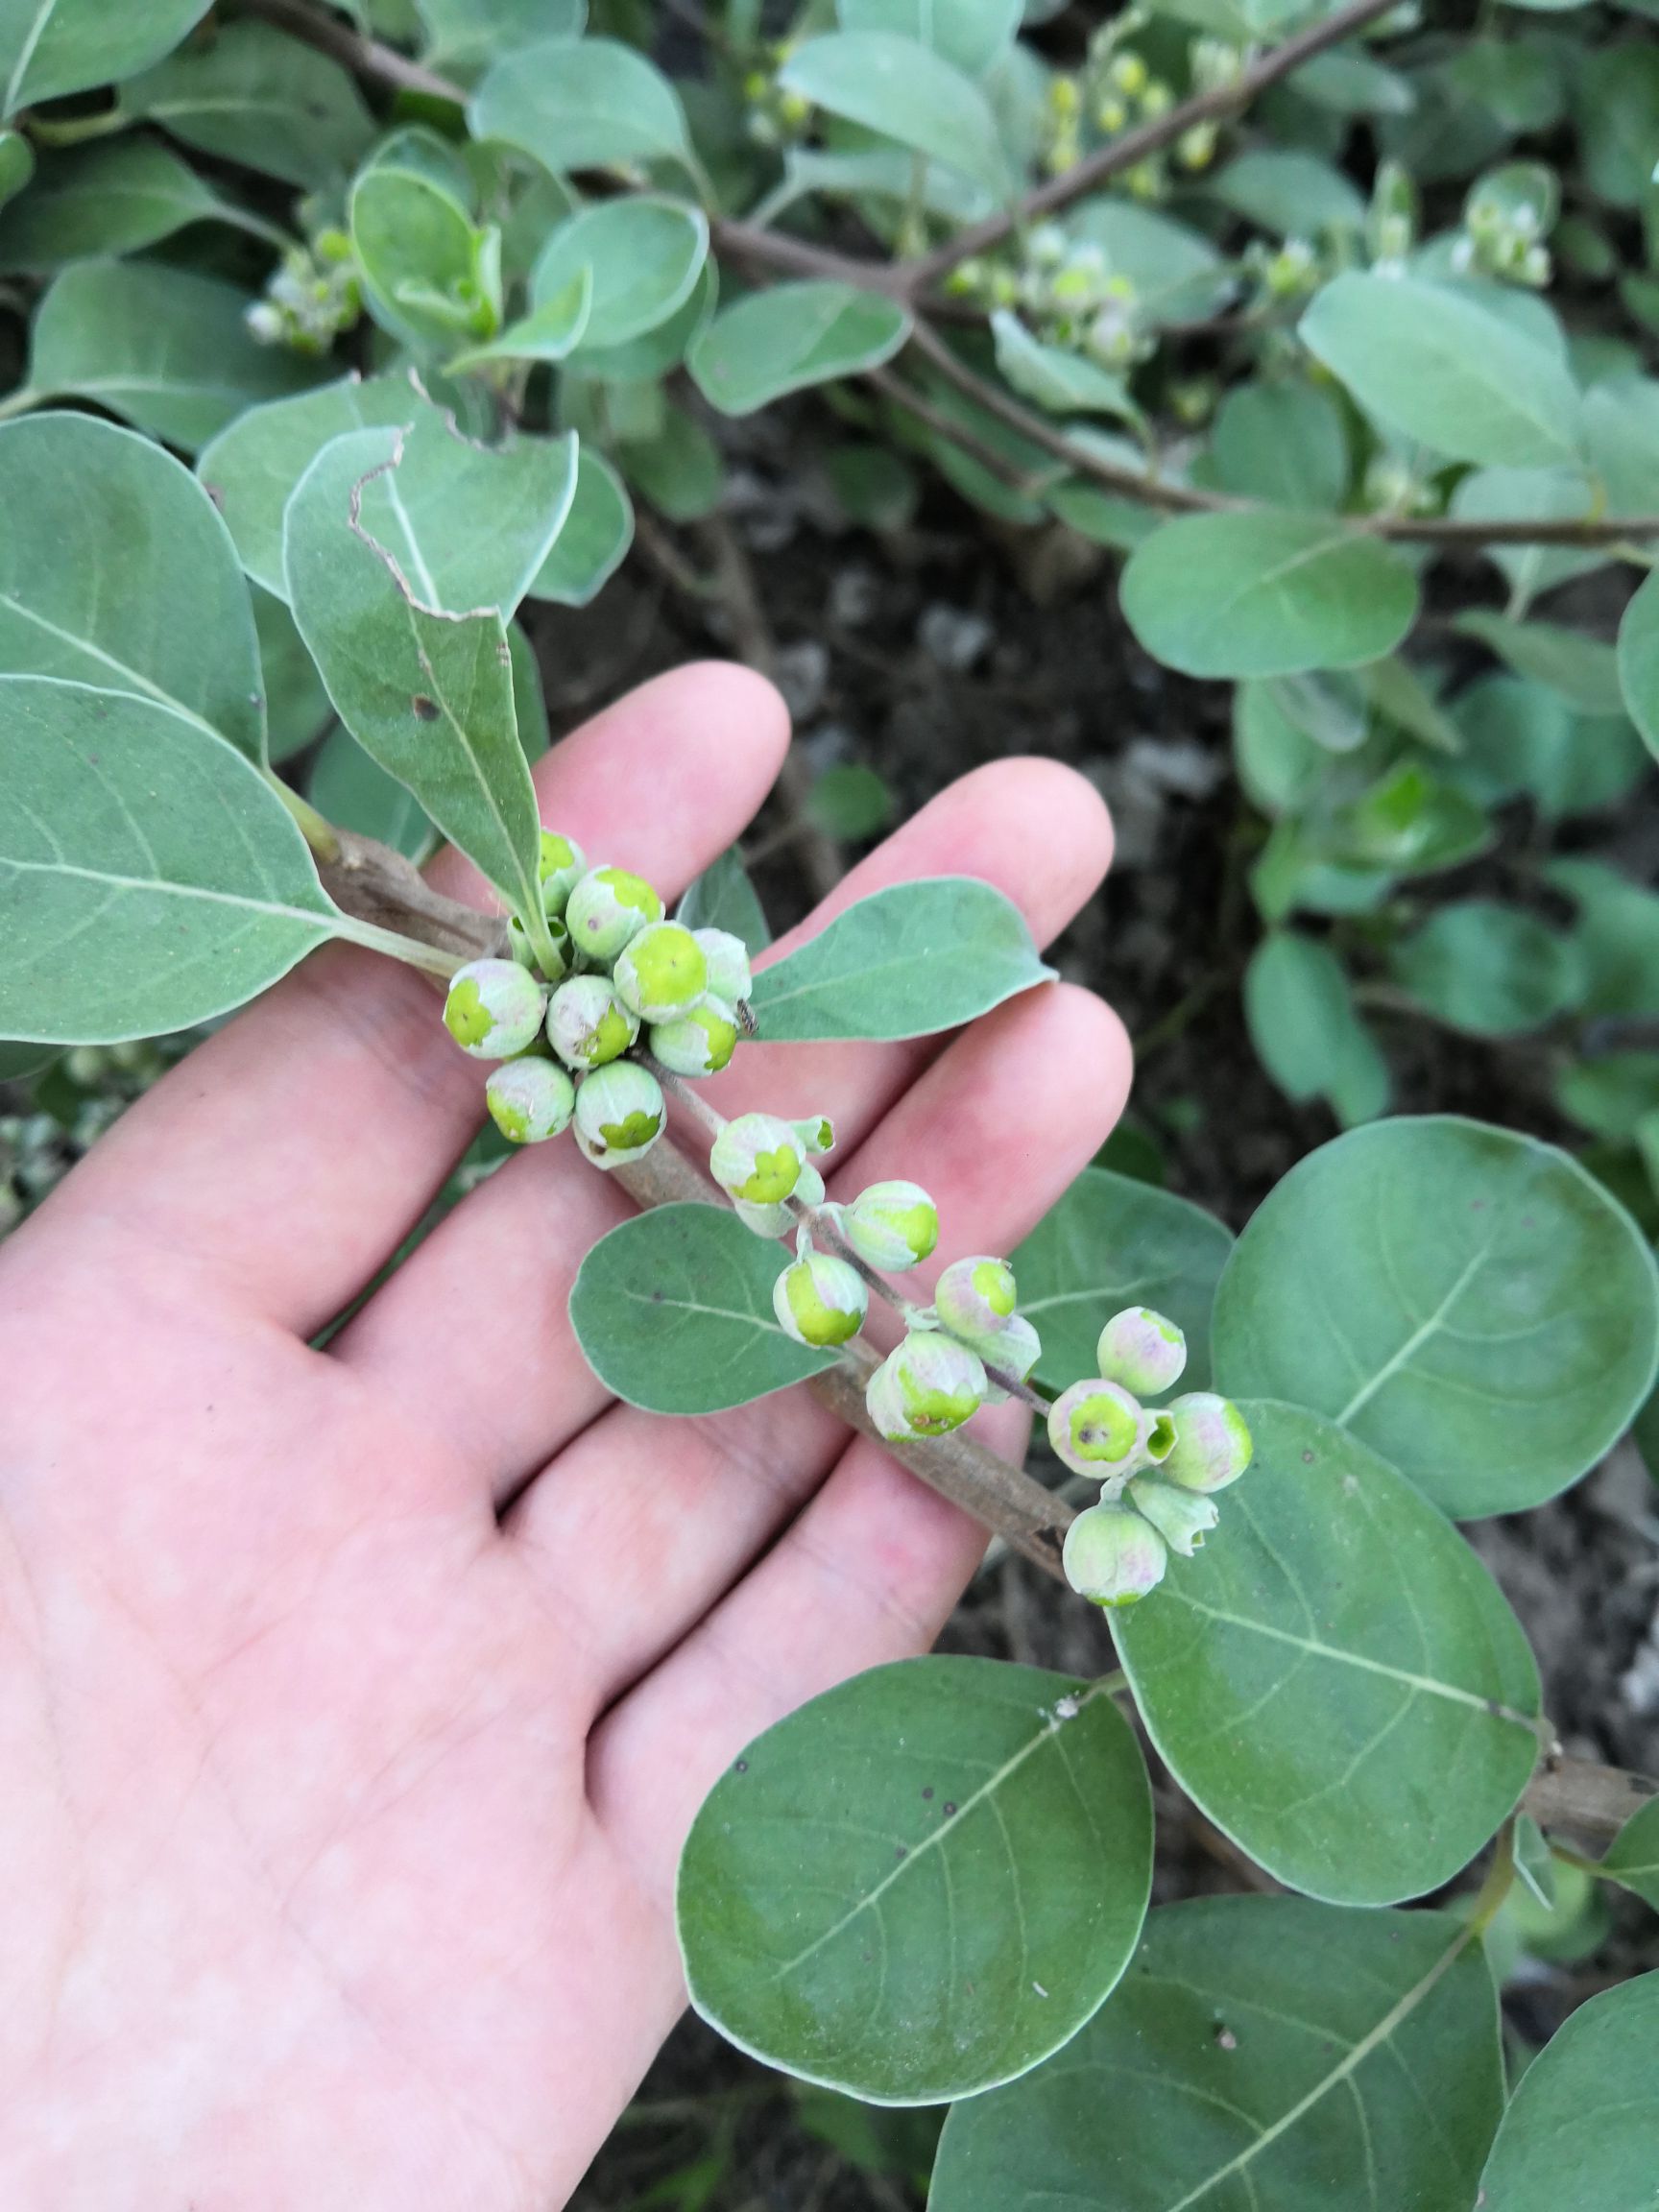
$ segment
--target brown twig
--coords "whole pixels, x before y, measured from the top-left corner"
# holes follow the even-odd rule
[[[1068,171],[1024,194],[1011,206],[957,233],[933,252],[898,265],[912,297],[919,297],[963,259],[984,252],[1028,224],[1094,191],[1172,143],[1194,126],[1225,117],[1319,54],[1350,36],[1389,11],[1395,0],[1352,0],[1350,5],[1262,56],[1232,83],[1194,96],[1118,138]]]
[[[1039,499],[1055,480],[1051,475],[1046,483],[1023,475],[1004,457],[970,428],[956,423],[886,368],[865,372],[864,380],[890,402],[954,445],[1008,490],[1024,498]]]
[[[464,105],[468,96],[463,87],[420,64],[392,46],[362,34],[336,17],[301,0],[241,0],[242,12],[261,17],[329,56],[357,77],[395,91],[409,92]]]

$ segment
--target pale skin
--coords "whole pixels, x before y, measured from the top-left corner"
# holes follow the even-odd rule
[[[984,1533],[797,1389],[720,1418],[667,1422],[610,1403],[571,1341],[565,1300],[582,1252],[630,1208],[566,1141],[527,1151],[472,1194],[322,1354],[307,1340],[364,1287],[425,1208],[477,1125],[485,1070],[449,1044],[428,981],[365,953],[315,956],[151,1092],[0,1253],[0,2201],[12,2212],[538,2212],[564,2204],[685,2002],[671,1915],[677,1854],[702,1796],[752,1736],[839,1679],[929,1646],[980,1556]],[[713,1099],[836,1119],[833,1195],[887,1175],[925,1181],[946,1222],[939,1259],[1010,1249],[1090,1160],[1122,1107],[1130,1059],[1115,1017],[1084,991],[1047,985],[942,1044],[744,1049]],[[709,664],[654,682],[563,743],[538,772],[543,818],[674,895],[742,830],[774,780],[787,737],[781,703],[757,677]],[[830,907],[899,878],[967,871],[998,883],[1048,940],[1093,894],[1111,854],[1107,817],[1091,786],[1053,763],[1012,759],[964,777],[854,872]],[[978,1433],[1011,1455],[1023,1444],[1018,1407],[979,1415]],[[435,869],[445,890],[488,903],[478,880],[448,855]]]

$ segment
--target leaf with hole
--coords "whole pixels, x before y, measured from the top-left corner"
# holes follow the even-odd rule
[[[1187,1334],[1188,1359],[1181,1389],[1207,1388],[1210,1378],[1210,1324],[1215,1286],[1233,1241],[1229,1231],[1214,1216],[1180,1197],[1100,1166],[1087,1167],[1011,1257],[1020,1289],[1020,1311],[1033,1321],[1044,1342],[1036,1373],[1045,1382],[1060,1388],[1094,1367],[1096,1341],[1106,1320],[1125,1307],[1144,1305],[1170,1317]]]
[[[1021,912],[1002,893],[974,878],[942,877],[889,886],[852,904],[813,936],[757,974],[751,1004],[762,1038],[769,1042],[900,1039],[933,1034],[961,1025],[1054,974],[1041,960]]]
[[[776,285],[751,295],[720,312],[688,349],[687,370],[709,403],[728,416],[746,416],[792,391],[873,368],[892,357],[905,342],[911,325],[908,312],[897,303],[837,280],[812,280]]]
[[[233,545],[210,499],[179,461],[134,432],[81,413],[67,411],[29,417],[0,427],[0,506],[8,519],[0,538],[0,672],[57,677],[148,697],[215,732],[257,764],[265,758],[266,728],[255,622]]]
[[[1479,1944],[1449,1914],[1350,1911],[1295,1898],[1217,1896],[1157,1909],[1120,1988],[1075,2041],[1043,2068],[1010,2086],[956,2105],[946,2123],[928,2201],[934,2212],[1348,2212],[1383,2203],[1399,2212],[1468,2212],[1504,2096],[1497,2000]]]
[[[1138,639],[1155,658],[1186,674],[1207,677],[1255,677],[1359,665],[1393,650],[1413,624],[1419,599],[1411,569],[1392,548],[1329,516],[1265,511],[1184,517],[1164,524],[1136,549],[1119,587],[1123,612]]]
[[[1195,1557],[1181,1562],[1152,1596],[1113,1621],[1118,1650],[1154,1745],[1189,1796],[1251,1857],[1286,1885],[1334,1903],[1379,1906],[1436,1889],[1464,1866],[1515,1806],[1540,1752],[1538,1673],[1519,1624],[1475,1552],[1407,1479],[1349,1433],[1297,1406],[1242,1399],[1257,1456],[1222,1502],[1220,1524]]]
[[[877,1668],[821,1695],[754,1742],[706,1799],[685,1846],[676,1898],[679,1932],[693,2007],[734,2043],[777,2066],[878,2104],[926,2104],[973,2094],[1024,2073],[1068,2041],[1109,1995],[1130,1960],[1144,1918],[1151,1874],[1152,1803],[1139,1747],[1103,1686],[983,1658],[931,1657]]]
[[[1651,1386],[1659,1346],[1659,1277],[1635,1224],[1574,1161],[1542,1142],[1453,1117],[1392,1119],[1350,1133],[1305,1158],[1271,1192],[1241,1235],[1217,1291],[1214,1346],[1217,1387],[1233,1396],[1286,1399],[1324,1413],[1396,1465],[1447,1512],[1459,1517],[1522,1510],[1556,1494],[1597,1462],[1623,1431]]]
[[[111,1042],[164,1033],[214,1018],[257,994],[330,935],[348,932],[321,888],[305,844],[286,809],[252,763],[204,726],[151,699],[33,675],[0,676],[0,783],[9,801],[0,814],[0,932],[8,952],[0,973],[0,1035],[59,1043]]]
[[[835,1364],[835,1356],[806,1348],[785,1334],[773,1311],[773,1286],[790,1258],[783,1246],[754,1235],[726,1206],[673,1203],[628,1220],[600,1239],[584,1258],[570,1294],[570,1318],[577,1340],[598,1379],[619,1398],[652,1412],[701,1415],[738,1406],[799,1382]]]

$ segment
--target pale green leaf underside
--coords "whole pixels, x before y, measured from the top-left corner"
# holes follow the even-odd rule
[[[1156,1593],[1114,1622],[1118,1648],[1154,1743],[1191,1798],[1252,1857],[1286,1885],[1334,1903],[1376,1906],[1425,1893],[1446,1882],[1475,1855],[1516,1803],[1537,1758],[1538,1676],[1520,1626],[1472,1550],[1407,1480],[1343,1431],[1299,1407],[1244,1400],[1257,1459],[1221,1501],[1221,1523],[1195,1558],[1177,1562]]]
[[[637,194],[584,207],[552,231],[542,249],[532,276],[532,298],[537,308],[549,306],[568,294],[572,286],[587,286],[588,303],[577,351],[624,345],[667,322],[686,302],[697,286],[709,251],[709,221],[697,206],[663,195]]]
[[[157,123],[192,148],[243,164],[300,187],[319,189],[344,180],[373,135],[374,120],[348,71],[313,47],[262,21],[236,20],[224,24],[210,43],[173,55],[122,91],[121,108],[135,119]]]
[[[689,138],[678,93],[647,59],[627,46],[608,38],[549,38],[502,57],[486,75],[469,108],[469,121],[475,138],[500,138],[528,152],[555,174],[617,163],[684,158],[689,151]]]
[[[1054,975],[1041,961],[1020,910],[997,889],[974,878],[945,877],[891,886],[853,904],[815,936],[757,974],[751,1002],[761,1036],[768,1042],[900,1039],[933,1034],[974,1019],[1008,998]]]
[[[789,392],[878,366],[900,349],[908,335],[911,318],[902,306],[835,280],[812,280],[775,286],[751,295],[718,315],[690,347],[687,370],[710,404],[729,416],[748,415]]]
[[[0,429],[0,672],[59,677],[144,696],[214,729],[256,763],[264,758],[265,719],[259,654],[248,590],[224,523],[189,471],[148,439],[82,413],[64,412],[24,418]]]
[[[682,1204],[659,1208],[618,1226],[595,1244],[582,1262],[570,1294],[571,1324],[586,1358],[605,1386],[629,1403],[657,1413],[704,1414],[737,1406],[809,1378],[834,1364],[834,1355],[812,1351],[789,1338],[777,1323],[772,1303],[773,1286],[791,1257],[783,1245],[755,1236],[724,1206]]]
[[[1119,1989],[1076,2040],[1023,2081],[956,2106],[947,2122],[929,2198],[930,2212],[1470,2212],[1481,2160],[1503,2104],[1496,1997],[1479,1947],[1449,1915],[1351,1911],[1290,1898],[1214,1897],[1165,1907],[1150,1914],[1142,1945]]]
[[[1216,1293],[1214,1358],[1218,1386],[1231,1395],[1286,1398],[1324,1413],[1394,1463],[1446,1511],[1460,1517],[1521,1510],[1552,1496],[1595,1464],[1622,1432],[1651,1386],[1659,1344],[1659,1295],[1652,1260],[1630,1219],[1574,1161],[1538,1141],[1452,1117],[1392,1119],[1352,1132],[1303,1160],[1266,1199],[1240,1238]]]
[[[933,1657],[875,1669],[819,1697],[756,1741],[706,1799],[684,1851],[676,1902],[692,2004],[739,2046],[797,2075],[881,2104],[926,2104],[973,2093],[1023,2073],[1071,2038],[1123,1974],[1142,1923],[1150,1885],[1152,1824],[1146,1775],[1131,1731],[1101,1687],[997,1661]]]
[[[1008,187],[1007,166],[993,110],[973,80],[929,48],[889,31],[845,31],[811,38],[797,46],[778,76],[778,84],[830,112],[896,141],[970,177],[1000,196]]]
[[[1659,1797],[1653,1797],[1640,1807],[1624,1824],[1600,1863],[1601,1871],[1659,1911]]]
[[[112,6],[109,0],[0,0],[0,115],[9,115],[27,106],[122,80],[150,65],[177,44],[206,12],[211,0],[126,0],[126,5]]]
[[[1187,1336],[1188,1363],[1179,1386],[1184,1390],[1208,1386],[1210,1369],[1210,1324],[1215,1286],[1234,1240],[1224,1225],[1187,1200],[1106,1169],[1091,1166],[1081,1175],[1013,1254],[1022,1312],[1033,1321],[1044,1340],[1037,1376],[1059,1388],[1094,1370],[1096,1339],[1106,1320],[1125,1307],[1144,1305],[1175,1320]]]
[[[1183,517],[1164,525],[1136,549],[1121,579],[1122,612],[1142,645],[1165,664],[1198,677],[1263,677],[1358,665],[1390,653],[1411,628],[1419,594],[1410,569],[1389,546],[1353,532],[1332,517],[1278,511]]]
[[[584,445],[579,451],[572,502],[564,526],[529,588],[528,596],[580,608],[589,604],[626,557],[634,537],[634,512],[627,493],[612,465],[594,448]]]
[[[1481,2179],[1480,2212],[1650,2212],[1659,2199],[1659,2098],[1654,2080],[1655,2050],[1659,2048],[1659,1973],[1647,1973],[1594,1997],[1575,2011],[1524,2074],[1500,2128]]]
[[[0,1035],[65,1043],[117,1041],[182,1028],[227,1012],[276,979],[339,926],[299,830],[256,769],[204,727],[147,699],[37,676],[0,677]]]

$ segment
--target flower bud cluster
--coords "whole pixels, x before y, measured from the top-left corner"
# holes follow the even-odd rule
[[[642,1158],[663,1132],[667,1107],[656,1074],[633,1055],[637,1048],[677,1075],[701,1078],[726,1068],[735,1049],[753,979],[743,941],[720,929],[692,929],[667,919],[660,894],[639,876],[605,863],[591,867],[575,840],[552,830],[541,833],[539,873],[541,912],[535,934],[517,917],[509,928],[512,957],[474,960],[451,979],[443,1018],[454,1041],[471,1056],[498,1063],[486,1083],[486,1103],[498,1129],[513,1143],[540,1142],[572,1128],[577,1146],[593,1165],[613,1169]]]
[[[1059,221],[1037,225],[1023,239],[1019,260],[1012,264],[972,258],[959,265],[950,279],[950,289],[989,308],[1015,308],[1044,342],[1080,352],[1100,366],[1120,373],[1134,368],[1154,352],[1157,339],[1142,322],[1139,290],[1128,275],[1113,269],[1105,249],[1094,240],[1074,238]]]
[[[1542,288],[1551,280],[1551,258],[1545,241],[1559,212],[1560,187],[1554,172],[1541,162],[1521,161],[1503,164],[1479,179],[1468,195],[1463,211],[1463,233],[1453,249],[1453,267],[1462,273],[1475,273],[1533,289]]]
[[[879,1434],[901,1442],[945,1433],[962,1425],[981,1405],[999,1402],[1009,1394],[1003,1383],[1023,1384],[1042,1350],[1036,1330],[1018,1310],[1016,1279],[1008,1261],[995,1256],[974,1256],[950,1262],[938,1279],[932,1309],[911,1314],[909,1334],[873,1375],[866,1392],[867,1409]],[[914,1192],[915,1186],[876,1186],[878,1191]],[[885,1200],[891,1219],[903,1209]],[[937,1223],[929,1200],[926,1214]]]
[[[800,93],[781,87],[776,81],[777,74],[788,60],[800,41],[792,39],[776,43],[765,51],[765,65],[747,70],[741,81],[746,132],[754,144],[773,151],[797,143],[805,136],[813,114],[811,104]]]
[[[250,305],[245,317],[249,330],[262,344],[284,347],[305,355],[325,355],[340,333],[356,325],[362,311],[362,286],[351,242],[344,231],[327,228],[306,246],[297,246],[285,253],[268,281],[264,298]]]
[[[1097,1377],[1073,1383],[1049,1408],[1049,1443],[1065,1465],[1102,1483],[1100,1502],[1080,1513],[1068,1531],[1063,1561],[1072,1588],[1106,1608],[1134,1603],[1162,1580],[1170,1551],[1190,1557],[1219,1518],[1213,1495],[1242,1476],[1253,1454],[1248,1429],[1232,1402],[1209,1391],[1190,1392],[1158,1408],[1141,1403],[1172,1387],[1186,1368],[1185,1335],[1173,1322],[1146,1308],[1132,1308],[1115,1314],[1102,1329],[1096,1347]]]

